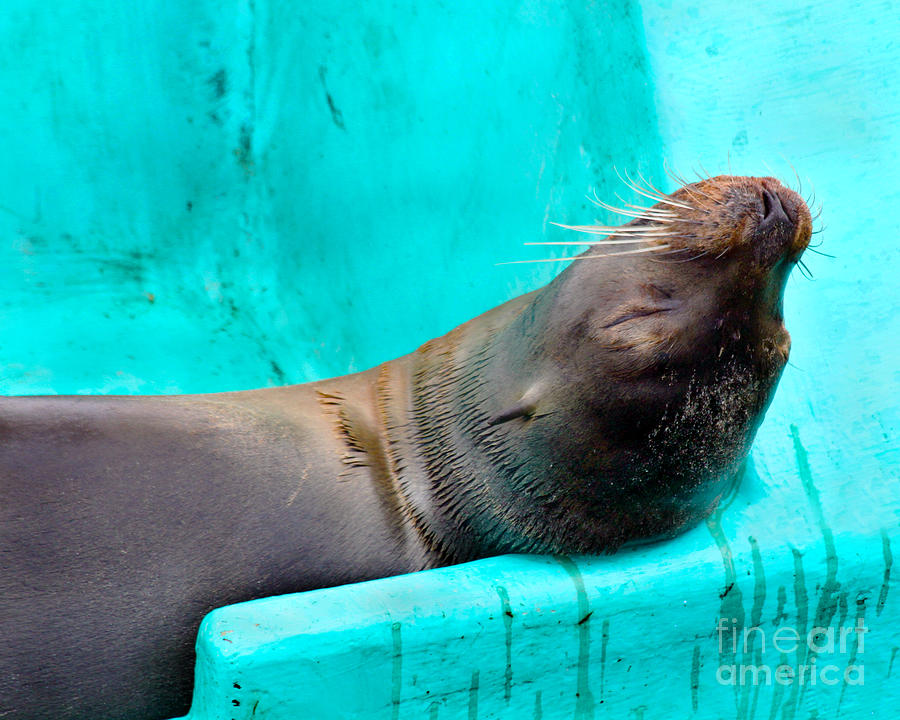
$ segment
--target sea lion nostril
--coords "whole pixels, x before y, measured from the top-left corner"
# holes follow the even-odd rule
[[[763,206],[763,218],[761,223],[761,227],[768,227],[779,221],[790,223],[790,219],[787,214],[777,193],[764,189],[762,194]]]

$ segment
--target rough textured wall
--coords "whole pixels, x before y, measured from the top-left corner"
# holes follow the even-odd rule
[[[583,195],[615,178],[612,164],[658,172],[659,153],[638,17],[626,0],[589,8],[566,2],[297,3],[274,0],[126,3],[115,0],[64,0],[51,6],[28,0],[8,0],[0,14],[0,168],[0,391],[7,393],[61,392],[198,392],[292,383],[364,368],[405,352],[493,305],[546,282],[559,264],[496,266],[498,262],[546,255],[521,243],[564,234],[547,221],[591,221],[595,215]]]

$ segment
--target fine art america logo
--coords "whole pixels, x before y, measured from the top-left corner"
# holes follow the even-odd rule
[[[805,635],[794,628],[782,626],[769,635],[759,626],[739,628],[736,619],[720,618],[717,628],[719,658],[732,658],[731,662],[726,661],[719,665],[716,674],[717,681],[723,685],[831,685],[864,685],[864,667],[860,656],[864,651],[865,635],[868,631],[862,618],[857,618],[856,627],[826,628],[814,627]],[[762,656],[770,648],[780,654],[780,662],[773,664],[760,663]],[[796,653],[797,662],[792,664],[787,661],[788,656]],[[755,658],[755,662],[741,662],[738,657]]]

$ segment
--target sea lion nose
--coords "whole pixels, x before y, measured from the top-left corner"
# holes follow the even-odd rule
[[[763,189],[762,195],[763,205],[763,218],[758,229],[765,231],[771,228],[778,223],[792,225],[792,222],[785,209],[778,194],[767,189]]]

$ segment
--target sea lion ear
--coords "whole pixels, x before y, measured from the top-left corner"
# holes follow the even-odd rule
[[[532,404],[528,404],[523,402],[519,402],[489,419],[488,424],[490,426],[501,424],[520,417],[528,419],[534,415],[535,408]]]
[[[517,418],[522,418],[529,419],[536,415],[540,390],[538,385],[534,385],[527,390],[515,404],[495,415],[488,420],[488,425],[493,426],[504,423]]]

